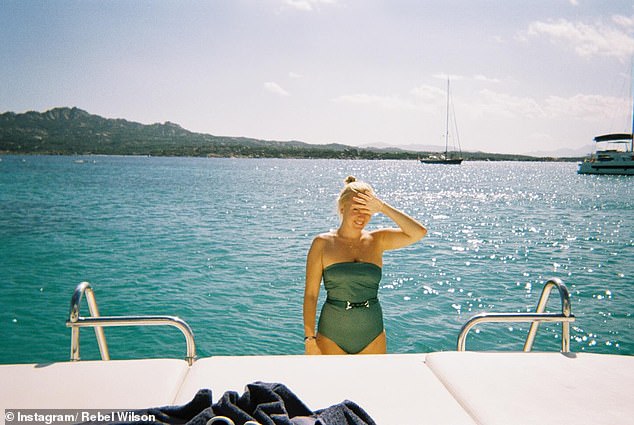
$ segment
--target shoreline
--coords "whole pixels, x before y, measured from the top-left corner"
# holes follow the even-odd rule
[[[35,151],[0,151],[0,156],[57,156],[80,157],[149,157],[172,158],[247,159],[282,159],[315,160],[321,159],[328,160],[352,160],[387,161],[391,160],[398,161],[418,161],[418,154],[397,155],[397,157],[393,157],[388,155],[381,155],[365,157],[359,156],[348,156],[337,154],[330,156],[274,155],[217,155],[213,154],[201,155],[175,154],[118,153],[83,153]],[[478,154],[478,157],[474,157],[470,158],[468,153],[462,162],[524,162],[555,163],[570,163],[583,161],[583,157],[529,157],[521,155],[499,154]],[[420,164],[428,166],[436,164]],[[422,154],[430,154],[430,152],[425,152]]]

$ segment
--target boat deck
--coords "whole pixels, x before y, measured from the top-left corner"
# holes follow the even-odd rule
[[[258,381],[283,383],[314,411],[349,399],[360,405],[378,424],[391,425],[445,424],[449,425],[538,424],[630,424],[634,415],[634,357],[582,353],[438,352],[426,354],[397,354],[362,356],[219,356],[199,359],[190,368],[184,360],[157,359],[68,362],[45,364],[0,365],[0,409],[138,409],[158,406],[186,404],[200,388],[212,389],[215,402],[227,390],[242,392],[246,384]]]

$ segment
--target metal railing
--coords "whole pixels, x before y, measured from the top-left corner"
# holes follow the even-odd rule
[[[75,288],[71,301],[69,318],[66,322],[66,326],[71,328],[71,361],[80,361],[80,328],[85,327],[94,327],[102,360],[110,360],[109,352],[104,332],[102,327],[119,326],[173,326],[179,329],[185,337],[187,350],[185,359],[191,367],[196,358],[196,350],[193,332],[189,325],[180,318],[173,316],[100,316],[93,291],[89,282],[82,282]],[[80,303],[85,293],[91,317],[80,317]]]
[[[466,351],[466,336],[472,328],[480,323],[505,322],[530,322],[531,324],[523,349],[523,351],[527,352],[531,351],[537,330],[541,322],[560,322],[562,326],[561,345],[561,352],[566,353],[570,351],[570,323],[575,321],[575,317],[571,311],[570,293],[564,283],[559,279],[553,278],[546,283],[543,289],[535,313],[483,313],[475,315],[463,325],[458,338],[457,347],[457,351]],[[554,287],[558,289],[561,300],[561,313],[545,313],[544,311],[551,292]]]

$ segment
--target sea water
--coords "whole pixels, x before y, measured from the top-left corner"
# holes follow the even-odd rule
[[[336,197],[347,174],[371,182],[382,199],[418,219],[428,227],[428,237],[410,247],[385,253],[380,295],[385,317],[389,353],[405,353],[454,350],[460,327],[472,316],[481,312],[534,312],[543,284],[551,277],[561,278],[570,290],[573,315],[571,350],[597,353],[634,354],[632,317],[634,272],[634,206],[632,177],[577,175],[575,163],[466,162],[459,166],[428,165],[410,161],[170,158],[95,156],[2,156],[0,163],[0,363],[53,362],[69,359],[70,329],[66,327],[72,291],[83,280],[91,283],[102,315],[172,315],[181,317],[193,328],[199,356],[232,355],[299,354],[303,352],[302,303],[306,253],[315,235],[337,228]],[[112,358],[185,357],[183,334],[171,327],[125,327],[105,329]],[[521,350],[528,324],[481,324],[468,338],[467,349]],[[535,350],[559,350],[561,325],[541,324],[535,343]],[[81,330],[81,358],[100,358],[93,330]],[[372,219],[370,230],[395,224],[379,214]],[[559,297],[555,290],[547,309],[555,313],[561,309]],[[84,301],[82,315],[89,315]]]

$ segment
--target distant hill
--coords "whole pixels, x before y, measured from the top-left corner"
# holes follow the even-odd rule
[[[364,159],[415,159],[428,153],[403,150],[396,148],[359,148],[336,143],[317,145],[296,141],[271,141],[240,137],[227,137],[191,132],[174,123],[169,122],[146,125],[121,119],[108,119],[77,108],[60,107],[44,112],[28,112],[19,114],[12,112],[0,113],[0,152],[22,154],[46,154],[85,155],[90,154],[180,156],[237,157],[321,158]],[[527,156],[475,153],[462,152],[466,160],[549,160],[553,159]]]
[[[580,148],[573,149],[569,148],[565,148],[553,150],[549,150],[531,151],[520,154],[532,157],[545,158],[573,158],[577,159],[585,156],[592,152],[594,147],[592,144],[588,144]],[[400,145],[396,147],[386,144],[381,144],[377,145],[367,145],[362,147],[370,149],[374,147],[385,149],[398,149],[404,151],[415,151],[436,152],[440,152],[444,151],[444,146],[438,145],[428,145],[418,144]]]
[[[535,156],[544,156],[567,157],[583,157],[593,152],[594,148],[593,144],[588,144],[582,147],[574,149],[568,149],[564,148],[551,151],[534,151],[528,152],[528,155]]]
[[[87,112],[78,108],[57,108],[44,112],[28,112],[21,114],[10,112],[0,115],[0,151],[15,153],[75,154],[105,154],[177,156],[295,156],[301,152],[300,156],[317,154],[321,151],[345,152],[347,147],[335,144],[317,146],[295,141],[285,142],[267,141],[247,138],[223,137],[191,132],[174,123],[169,122],[146,125],[121,119],[107,119]]]

